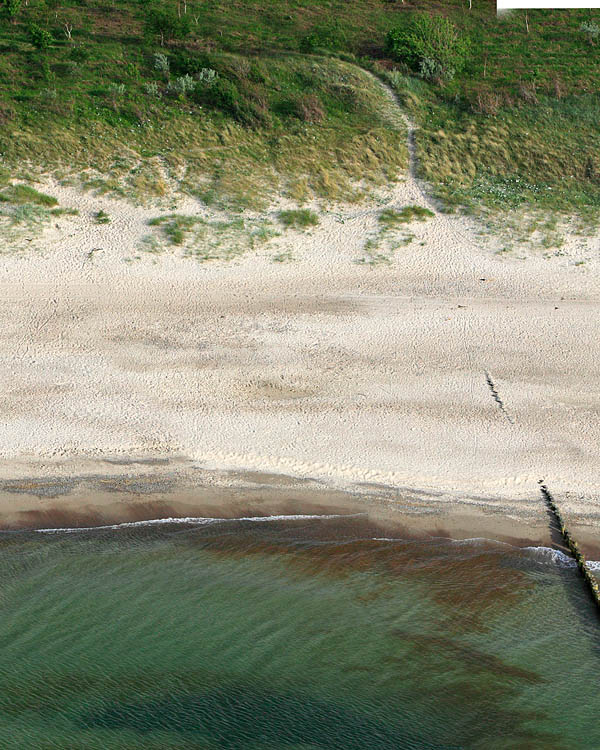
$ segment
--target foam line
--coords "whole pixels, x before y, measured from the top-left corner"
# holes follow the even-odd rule
[[[33,529],[38,533],[68,533],[103,530],[115,530],[139,527],[172,524],[202,525],[238,521],[258,522],[301,520],[344,518],[349,518],[367,515],[366,513],[357,513],[355,514],[342,514],[284,515],[275,515],[267,516],[222,518],[214,517],[183,517],[154,519],[132,522],[126,522],[117,524],[86,527],[70,527]]]

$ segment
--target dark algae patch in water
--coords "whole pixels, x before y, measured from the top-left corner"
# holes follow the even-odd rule
[[[366,747],[376,750],[397,747],[432,748],[437,747],[407,733],[401,726],[387,725],[335,703],[316,700],[300,694],[281,695],[248,685],[243,687],[223,689],[206,694],[174,696],[167,700],[125,705],[118,704],[97,714],[84,717],[81,725],[87,728],[100,727],[111,729],[131,728],[141,733],[170,730],[201,734],[212,745],[233,750],[250,747],[324,747],[342,750],[361,750]]]
[[[489,541],[454,542],[444,539],[382,539],[383,532],[363,517],[327,520],[229,521],[199,525],[176,524],[66,533],[7,533],[0,538],[0,649],[0,747],[22,750],[51,748],[119,750],[216,750],[401,749],[405,748],[546,749],[599,748],[597,623],[572,614],[581,592],[575,568],[559,567],[549,551],[522,550]]]

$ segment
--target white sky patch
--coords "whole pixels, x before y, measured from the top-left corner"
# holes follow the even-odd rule
[[[536,8],[557,9],[594,8],[600,8],[600,0],[497,0],[497,11],[499,12],[514,9],[532,9]]]

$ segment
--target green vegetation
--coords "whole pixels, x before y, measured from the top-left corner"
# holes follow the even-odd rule
[[[95,223],[100,224],[106,224],[110,223],[111,219],[109,215],[103,210],[98,210],[94,215],[94,219]]]
[[[401,224],[409,223],[414,220],[424,221],[428,218],[433,217],[434,213],[425,207],[414,205],[403,207],[399,212],[393,209],[384,209],[379,216],[379,222],[387,227],[392,227]]]
[[[67,207],[56,207],[58,208],[53,208],[50,212],[51,215],[57,217],[68,215],[75,216],[79,215],[78,209]]]
[[[305,229],[319,224],[319,216],[314,212],[307,209],[300,209],[298,210],[288,210],[280,211],[278,216],[280,220],[285,227],[292,227],[300,229]]]
[[[422,222],[434,216],[433,212],[423,206],[410,205],[398,210],[388,208],[384,209],[378,216],[379,227],[376,235],[368,238],[363,249],[363,255],[356,262],[360,264],[372,266],[391,263],[394,253],[401,247],[410,244],[416,235],[402,227],[414,221]]]
[[[441,0],[437,3],[327,0],[195,0],[157,5],[124,0],[109,6],[97,0],[55,0],[45,3],[2,0],[0,26],[0,147],[2,169],[13,176],[23,161],[66,178],[76,173],[88,187],[142,198],[166,195],[174,186],[216,206],[236,209],[264,207],[277,190],[301,204],[313,198],[357,200],[401,170],[406,164],[405,134],[386,110],[384,95],[359,67],[367,68],[392,84],[416,125],[418,168],[447,208],[489,212],[523,207],[577,214],[592,222],[600,209],[600,132],[596,121],[600,101],[599,10],[528,11],[497,17],[493,3],[476,0],[471,11],[464,0]]]
[[[4,240],[14,240],[19,238],[24,231],[30,231],[33,225],[41,225],[60,213],[68,209],[57,208],[58,201],[53,197],[40,192],[28,185],[19,183],[20,184],[10,184],[0,190],[0,237]]]
[[[455,24],[446,17],[420,13],[409,15],[404,23],[388,32],[386,43],[386,51],[394,59],[405,64],[413,71],[421,74],[423,78],[433,81],[451,80],[456,73],[464,70],[469,49],[469,38],[461,33]]]
[[[16,205],[30,204],[48,207],[56,206],[58,202],[54,197],[44,194],[25,184],[11,185],[0,192],[0,202],[9,203]]]
[[[166,216],[156,217],[148,222],[149,226],[161,226],[164,234],[170,244],[181,245],[184,243],[187,234],[198,224],[204,221],[199,217],[176,214],[171,214]]]
[[[143,249],[149,252],[158,253],[173,245],[182,246],[184,255],[201,261],[216,260],[230,260],[241,255],[245,252],[267,243],[278,234],[269,220],[236,218],[223,221],[209,221],[200,217],[177,214],[170,214],[149,220],[149,226],[161,228],[160,235],[151,234],[143,239]]]

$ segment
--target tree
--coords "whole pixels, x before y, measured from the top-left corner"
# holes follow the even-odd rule
[[[40,50],[48,49],[52,44],[53,40],[52,35],[47,31],[32,23],[28,31],[30,40],[34,47]]]
[[[172,11],[156,5],[148,10],[146,18],[146,27],[148,32],[159,37],[161,46],[164,46],[165,41],[173,39],[182,39],[189,35],[191,28],[190,22],[186,16],[180,17]]]
[[[16,23],[16,19],[19,13],[22,6],[22,0],[0,0],[0,8],[2,16],[9,18],[13,24]]]
[[[436,69],[440,78],[451,78],[454,72],[460,72],[466,63],[469,47],[469,40],[461,35],[457,27],[448,19],[442,16],[434,16],[423,13],[415,13],[400,27],[393,29],[388,33],[386,45],[387,52],[397,60],[405,63],[415,71],[422,72],[423,67]]]

